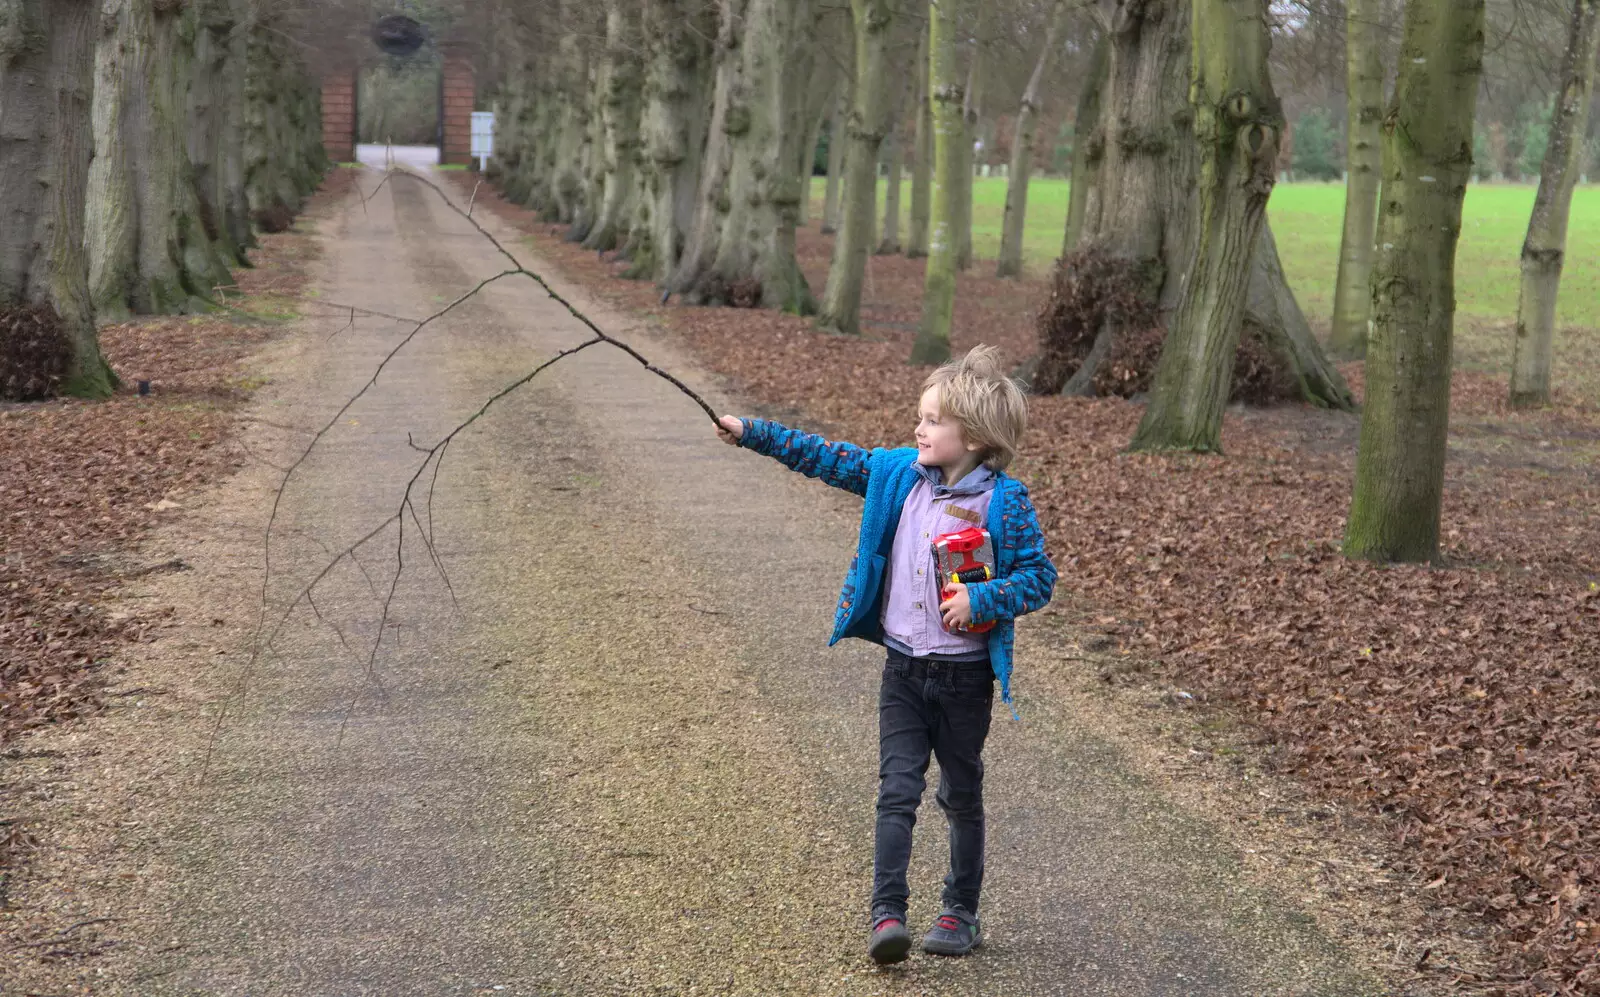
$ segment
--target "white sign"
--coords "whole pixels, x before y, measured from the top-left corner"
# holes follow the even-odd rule
[[[480,170],[486,169],[488,158],[493,155],[493,145],[495,114],[491,111],[486,112],[473,112],[471,116],[471,155],[478,159]]]

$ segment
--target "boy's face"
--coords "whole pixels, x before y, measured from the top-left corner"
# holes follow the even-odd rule
[[[961,423],[954,419],[941,417],[938,385],[924,391],[919,404],[918,423],[914,434],[918,452],[916,460],[925,466],[936,467],[949,471],[972,461],[972,456],[981,449],[979,445],[964,441]]]

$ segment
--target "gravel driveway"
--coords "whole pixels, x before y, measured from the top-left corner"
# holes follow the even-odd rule
[[[687,994],[1342,995],[1381,992],[1291,904],[1249,885],[1215,831],[1173,805],[1110,745],[1084,732],[1065,705],[1028,696],[1028,672],[1046,652],[1022,627],[1017,671],[1021,722],[998,715],[987,751],[991,857],[984,905],[988,942],[975,957],[873,969],[863,955],[876,766],[876,686],[882,651],[860,642],[825,648],[837,586],[854,544],[859,501],[720,443],[694,404],[620,352],[600,346],[563,362],[497,407],[449,448],[430,508],[419,500],[398,549],[393,528],[336,567],[255,664],[246,666],[260,595],[261,534],[278,476],[308,437],[280,428],[321,426],[409,328],[381,318],[320,315],[272,359],[244,441],[260,462],[184,508],[158,540],[196,568],[130,591],[178,606],[176,629],[137,664],[133,678],[170,689],[65,738],[104,753],[76,808],[117,810],[116,832],[89,834],[56,867],[109,869],[80,895],[117,908],[119,946],[100,963],[92,993],[261,995]],[[500,281],[422,332],[319,443],[284,493],[273,535],[269,603],[280,607],[341,550],[392,514],[421,457],[407,441],[430,445],[505,383],[586,334],[562,308],[521,279]],[[330,224],[318,299],[419,318],[505,266],[490,245],[418,183],[395,177],[364,207],[353,199]],[[591,316],[733,412],[742,407],[647,330],[561,286]],[[912,869],[914,931],[935,914],[944,850],[943,818],[928,799]],[[448,588],[419,536],[431,527]],[[386,616],[380,610],[399,561],[405,563]],[[513,247],[517,236],[491,217],[484,222]],[[382,618],[382,647],[366,664]]]

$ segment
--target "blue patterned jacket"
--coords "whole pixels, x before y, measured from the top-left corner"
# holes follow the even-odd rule
[[[885,569],[902,509],[917,479],[914,448],[870,450],[795,430],[767,420],[745,419],[740,446],[775,458],[793,470],[865,497],[857,551],[845,578],[829,646],[846,637],[859,637],[882,645],[881,606]],[[1024,484],[998,472],[986,524],[995,548],[997,578],[968,586],[974,623],[998,622],[989,633],[990,664],[1000,683],[1003,703],[1011,704],[1010,682],[1016,617],[1043,608],[1051,598],[1058,571],[1045,553],[1042,533]]]

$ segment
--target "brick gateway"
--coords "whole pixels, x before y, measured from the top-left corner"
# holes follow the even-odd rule
[[[472,63],[464,53],[446,48],[443,52],[440,85],[440,111],[439,144],[441,164],[471,165],[471,117],[476,101],[475,77]],[[357,137],[357,106],[358,68],[350,67],[327,72],[323,77],[321,88],[322,136],[326,153],[333,162],[354,162]]]

